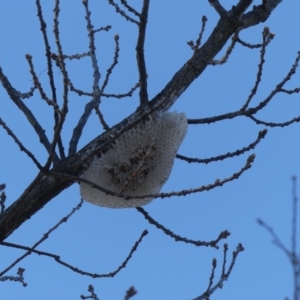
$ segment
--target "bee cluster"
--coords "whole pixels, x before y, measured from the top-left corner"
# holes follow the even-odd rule
[[[130,199],[130,196],[138,196],[154,194],[158,193],[170,175],[177,151],[185,136],[187,131],[187,120],[185,114],[173,112],[160,112],[154,114],[147,120],[121,135],[115,142],[110,150],[100,157],[95,157],[93,161],[82,177],[104,188],[116,193],[126,195],[127,197],[120,197],[108,194],[93,187],[86,183],[82,182],[80,186],[81,194],[82,198],[87,201],[100,206],[115,208],[136,207],[144,205],[151,201],[153,197],[147,197],[139,199]]]

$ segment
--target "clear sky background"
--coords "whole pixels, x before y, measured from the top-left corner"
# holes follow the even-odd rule
[[[155,200],[145,207],[152,217],[177,234],[196,240],[211,240],[216,238],[222,230],[230,230],[231,236],[226,240],[231,253],[240,242],[246,249],[239,257],[228,282],[211,297],[215,300],[240,299],[244,300],[283,299],[287,296],[292,297],[292,273],[288,260],[271,242],[271,237],[254,221],[259,217],[271,225],[286,244],[290,246],[291,209],[291,175],[300,175],[300,124],[295,124],[285,128],[273,128],[255,150],[240,157],[206,165],[192,165],[176,160],[171,176],[161,191],[171,191],[200,186],[228,176],[240,169],[253,151],[256,155],[255,164],[240,179],[208,192],[182,197]],[[61,259],[79,268],[92,273],[107,273],[115,270],[125,258],[144,229],[150,231],[126,267],[114,278],[94,279],[74,273],[48,258],[32,254],[17,266],[25,268],[26,289],[20,283],[8,282],[1,283],[0,298],[5,300],[28,299],[78,299],[81,294],[87,295],[88,284],[93,284],[99,299],[122,300],[126,290],[133,285],[139,292],[133,299],[191,299],[205,292],[211,270],[211,262],[214,257],[218,259],[217,278],[220,273],[222,261],[222,250],[194,246],[175,241],[152,226],[134,209],[108,209],[84,203],[82,209],[50,236],[38,249],[60,255]],[[151,99],[158,93],[193,53],[185,42],[197,39],[202,15],[209,17],[204,38],[209,36],[219,17],[207,1],[151,1],[145,53],[149,77],[149,95]],[[255,81],[260,50],[248,50],[238,44],[226,65],[207,68],[170,110],[183,112],[190,118],[209,117],[239,109],[247,98]],[[12,1],[1,2],[0,19],[0,64],[12,84],[23,93],[33,85],[24,54],[31,54],[41,81],[47,85],[47,69],[41,32],[34,1]],[[300,49],[298,1],[283,1],[267,22],[243,32],[240,37],[249,42],[260,43],[263,26],[269,26],[275,37],[268,48],[262,83],[252,105],[261,102],[286,75]],[[103,77],[113,58],[114,35],[119,33],[121,51],[118,65],[106,92],[125,93],[138,81],[134,50],[138,28],[115,13],[114,8],[105,1],[89,0],[95,27],[112,25],[112,30],[98,33],[97,46],[98,56]],[[208,125],[192,125],[178,153],[188,156],[206,158],[242,148],[256,139],[258,131],[264,128],[243,117]],[[31,247],[52,226],[68,213],[80,201],[79,186],[75,184],[54,199],[9,237],[8,241]],[[7,183],[7,206],[14,202],[37,174],[37,168],[25,154],[20,150],[1,128],[0,183]],[[64,0],[61,6],[61,34],[65,53],[72,54],[87,51],[88,43],[82,1]],[[43,165],[48,155],[25,118],[0,87],[0,115]],[[300,113],[300,96],[279,95],[258,117],[274,122],[285,121]],[[135,110],[138,104],[138,92],[129,99],[103,99],[102,110],[111,127]],[[92,86],[92,72],[90,59],[71,61],[68,65],[70,77],[78,88],[90,91]],[[52,137],[53,119],[52,109],[36,93],[32,99],[25,100],[45,129],[48,136]],[[68,118],[62,131],[66,149],[72,130],[88,99],[71,94]],[[79,149],[100,134],[102,129],[94,112],[80,141]],[[42,0],[43,10],[53,50],[53,13],[54,1]],[[5,268],[24,252],[18,250],[0,247],[0,270]],[[300,76],[296,74],[289,88],[299,87]],[[61,91],[61,73],[55,69],[58,91]],[[228,10],[237,1],[222,1]],[[129,1],[136,9],[140,1]],[[15,275],[16,268],[5,275]]]

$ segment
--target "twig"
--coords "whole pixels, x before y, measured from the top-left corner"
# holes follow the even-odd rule
[[[148,75],[147,74],[145,59],[144,54],[144,47],[146,30],[148,18],[148,13],[150,0],[144,0],[143,3],[142,12],[140,16],[140,21],[138,25],[139,27],[139,31],[136,49],[137,64],[139,72],[140,91],[139,96],[140,94],[140,107],[144,107],[148,102],[147,79]]]
[[[82,134],[83,129],[87,122],[91,114],[92,110],[100,104],[100,99],[102,91],[99,86],[99,82],[101,77],[96,53],[95,40],[95,34],[94,27],[91,20],[91,12],[88,5],[88,0],[83,0],[82,2],[85,9],[85,17],[87,24],[87,29],[89,41],[89,45],[90,55],[92,63],[93,73],[93,96],[92,100],[85,105],[85,109],[73,131],[73,133],[69,143],[69,149],[68,154],[71,155],[76,153],[79,140]],[[106,78],[108,82],[108,79],[110,74],[108,71]],[[105,126],[106,123],[105,122],[101,125]]]
[[[32,97],[36,88],[35,84],[34,86],[30,88],[30,91],[25,93],[20,93],[22,92],[17,91],[18,95],[21,99],[28,99]]]
[[[6,194],[4,190],[6,187],[6,185],[4,184],[0,184],[0,193],[1,191],[0,198],[0,215],[4,212],[5,208]]]
[[[72,211],[63,218],[56,224],[45,233],[42,238],[37,241],[32,247],[27,247],[11,243],[5,242],[1,242],[2,245],[15,248],[27,250],[27,252],[17,259],[9,266],[0,273],[0,277],[8,271],[18,263],[27,256],[31,254],[32,252],[41,255],[49,256],[55,258],[53,259],[60,258],[56,255],[55,255],[45,252],[37,250],[35,250],[35,248],[47,239],[53,231],[55,231],[62,223],[67,222],[70,217],[78,210],[80,209],[83,203],[83,202],[82,198],[81,200],[77,206],[72,209]]]
[[[53,107],[55,112],[57,116],[57,122],[61,113],[59,107],[56,102],[49,98],[48,97],[43,89],[43,88],[34,69],[34,66],[32,60],[32,56],[28,54],[26,54],[26,59],[28,62],[30,68],[30,72],[32,76],[35,87],[36,86],[40,93],[42,99],[45,100],[48,105]]]
[[[208,20],[206,16],[202,16],[202,24],[201,29],[199,33],[198,37],[195,43],[195,46],[193,42],[194,41],[190,41],[186,43],[191,47],[191,49],[195,52],[200,47],[204,31],[205,31],[205,27],[207,20]]]
[[[258,133],[258,136],[256,140],[248,145],[249,146],[244,147],[233,152],[229,152],[223,155],[218,156],[205,159],[193,158],[185,156],[178,154],[177,153],[176,158],[186,161],[189,163],[203,163],[208,164],[208,163],[222,160],[243,154],[248,151],[253,150],[267,134],[267,130],[265,129]]]
[[[88,288],[88,292],[90,292],[90,295],[88,296],[81,295],[80,298],[83,299],[88,299],[99,300],[98,296],[97,295],[94,290],[94,287],[91,285],[89,285]]]
[[[41,126],[31,111],[24,103],[19,97],[19,92],[18,92],[13,88],[8,79],[4,74],[2,69],[0,66],[0,79],[2,84],[4,88],[7,92],[11,99],[24,114],[34,129],[38,136],[40,141],[44,146],[50,155],[51,151],[51,145],[45,133],[45,131]],[[58,161],[58,157],[55,153],[54,160],[54,161]]]
[[[222,179],[223,180],[218,179],[212,184],[204,185],[200,187],[186,190],[182,190],[174,192],[153,194],[135,196],[131,195],[127,195],[120,193],[114,192],[90,181],[82,177],[74,176],[64,173],[53,171],[49,171],[49,176],[67,178],[71,180],[79,182],[83,182],[89,185],[94,188],[99,190],[109,195],[116,196],[122,198],[126,201],[133,199],[154,198],[152,199],[159,198],[168,198],[174,196],[185,196],[190,194],[197,193],[210,190],[217,187],[223,186],[224,184],[237,179],[247,170],[251,167],[253,162],[255,158],[255,154],[251,154],[248,158],[244,166],[237,172],[231,175],[230,177]]]
[[[18,276],[0,276],[0,281],[10,281],[21,282],[24,288],[25,287],[27,286],[27,282],[26,284],[24,280],[24,275],[25,269],[23,268],[18,268],[17,275]]]
[[[33,248],[7,242],[1,242],[0,244],[8,247],[12,247],[20,249],[27,250],[27,252],[22,256],[21,256],[22,260],[24,257],[23,256],[26,255],[26,256],[32,253],[36,253],[36,254],[45,256],[53,258],[56,262],[77,273],[88,276],[94,278],[114,277],[117,273],[118,273],[124,268],[125,268],[128,262],[131,258],[133,254],[137,249],[143,238],[145,236],[148,234],[148,230],[144,230],[139,239],[136,241],[129,254],[119,267],[114,271],[109,273],[104,274],[92,273],[84,271],[65,262],[60,259],[60,256],[50,253],[34,249]],[[14,263],[0,273],[0,276],[6,272],[13,266],[16,264]],[[16,260],[17,264],[18,260]]]
[[[213,284],[217,262],[215,259],[213,260],[212,267],[211,275],[210,275],[208,288],[204,293],[197,297],[192,300],[207,300],[211,299],[209,298],[217,289],[221,289],[223,286],[225,281],[227,281],[229,277],[236,262],[236,260],[240,252],[244,251],[244,246],[243,248],[242,244],[238,244],[235,251],[233,251],[232,255],[232,259],[229,267],[227,271],[228,272],[225,272],[225,268],[227,257],[227,252],[228,248],[227,244],[224,244],[223,256],[222,273],[218,282],[214,285]]]
[[[225,53],[225,54],[222,58],[218,60],[214,59],[213,59],[208,63],[214,66],[217,65],[221,65],[227,62],[228,59],[233,50],[237,40],[238,34],[239,32],[237,31],[233,36],[231,40],[231,42]]]
[[[137,294],[137,291],[133,286],[128,289],[124,298],[124,300],[128,300],[133,297],[133,296]]]
[[[55,0],[54,14],[54,18],[53,22],[54,24],[53,29],[55,40],[56,45],[58,50],[58,66],[62,74],[63,80],[63,93],[62,97],[63,101],[61,110],[60,117],[55,125],[53,137],[51,145],[51,149],[50,154],[45,165],[46,170],[50,166],[53,160],[53,157],[57,143],[64,157],[64,150],[62,142],[60,146],[62,128],[65,121],[66,116],[68,112],[68,83],[69,79],[64,59],[63,60],[64,53],[63,55],[62,45],[60,39],[59,26],[60,0]],[[37,0],[38,3],[41,0]],[[56,164],[54,161],[54,165]]]
[[[290,125],[294,123],[300,122],[300,116],[297,117],[292,119],[285,122],[268,122],[260,120],[252,116],[246,116],[257,124],[260,125],[264,125],[270,127],[285,127]]]
[[[132,13],[138,17],[139,17],[142,15],[136,11],[132,6],[128,5],[127,1],[125,0],[121,0],[122,6],[123,4],[125,8],[126,7],[128,11]]]
[[[144,209],[140,207],[139,207],[135,209],[139,212],[143,215],[148,222],[164,232],[164,233],[172,238],[176,241],[178,241],[183,242],[188,244],[192,244],[196,246],[201,246],[212,247],[218,249],[219,247],[217,244],[223,239],[227,239],[227,238],[230,234],[230,232],[226,230],[221,232],[218,237],[217,239],[208,242],[204,241],[199,241],[189,239],[178,235],[173,233],[170,229],[168,229],[158,222],[151,217],[148,212]]]
[[[288,249],[281,240],[271,226],[267,225],[263,220],[257,219],[258,224],[264,228],[270,234],[273,239],[273,244],[285,253],[292,266],[293,271],[294,289],[294,295],[293,299],[298,300],[300,295],[300,260],[299,255],[297,252],[297,227],[298,205],[298,200],[296,192],[297,186],[297,179],[294,175],[292,178],[292,208],[291,245],[291,250]]]
[[[128,21],[129,21],[138,25],[138,22],[132,18],[128,16],[125,12],[126,11],[121,10],[119,6],[113,1],[115,0],[108,0],[109,4],[112,4],[110,5],[114,6],[115,9],[117,13],[118,13]]]
[[[102,113],[99,108],[100,107],[95,107],[96,114],[97,114],[104,129],[105,131],[106,129],[106,131],[110,129],[110,128],[104,119],[104,117]]]
[[[52,55],[48,37],[46,29],[47,27],[46,23],[43,16],[42,8],[40,2],[40,0],[36,0],[37,12],[37,13],[41,27],[40,28],[41,31],[43,36],[46,53],[47,65],[48,70],[47,74],[49,78],[49,81],[52,94],[53,103],[57,105],[57,99],[56,88],[53,73],[53,68],[51,59],[51,55]],[[61,138],[59,135],[58,140],[58,146],[61,159],[65,159],[64,149]],[[54,116],[55,126],[57,126],[59,121],[59,115],[58,111],[57,111],[54,106]],[[55,157],[54,158],[54,163],[58,163]],[[50,151],[51,154],[54,151]]]
[[[266,48],[268,44],[268,40],[270,40],[270,36],[274,37],[273,36],[270,32],[269,28],[267,27],[265,27],[262,34],[263,37],[263,41],[260,53],[260,61],[258,65],[258,70],[256,76],[256,80],[254,85],[246,101],[241,110],[244,111],[246,110],[257,91],[258,89],[258,87],[261,81],[263,70],[263,66],[265,62],[265,60]]]
[[[18,138],[13,132],[0,117],[0,125],[4,128],[8,135],[12,137],[15,143],[19,146],[20,150],[26,153],[27,155],[34,163],[38,168],[40,171],[44,170],[44,169],[35,157],[21,142]]]

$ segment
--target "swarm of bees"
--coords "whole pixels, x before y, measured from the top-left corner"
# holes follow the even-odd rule
[[[82,177],[118,195],[102,191],[86,183],[82,182],[80,186],[81,194],[82,198],[87,201],[100,206],[115,208],[138,207],[146,204],[153,200],[152,196],[141,198],[130,198],[130,196],[140,196],[154,194],[158,193],[170,175],[177,151],[183,140],[187,131],[187,121],[186,116],[182,113],[171,112],[159,113],[154,114],[154,115],[146,121],[126,132],[117,139],[111,149],[100,157],[95,157],[90,166]],[[121,193],[124,197],[119,197]]]

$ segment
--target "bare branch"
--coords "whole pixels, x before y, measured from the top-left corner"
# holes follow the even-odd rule
[[[205,27],[207,20],[208,20],[206,16],[203,16],[202,19],[202,24],[201,29],[199,33],[199,35],[195,43],[195,46],[193,42],[194,41],[190,41],[186,43],[191,47],[191,48],[194,52],[195,51],[200,47],[204,31],[205,31]]]
[[[136,24],[137,25],[139,25],[139,23],[135,20],[127,15],[125,12],[126,11],[121,10],[119,6],[116,4],[114,0],[108,0],[109,4],[111,4],[115,9],[117,13],[118,13],[128,21],[129,21]]]
[[[91,285],[89,285],[88,288],[88,290],[91,294],[89,296],[85,296],[81,295],[80,298],[83,299],[88,299],[99,300],[99,299],[94,290],[94,287]]]
[[[231,42],[231,43],[227,49],[225,54],[222,58],[218,60],[214,59],[209,62],[209,64],[213,65],[213,66],[217,65],[221,65],[227,62],[228,59],[234,48],[235,47],[238,35],[238,32],[236,32],[233,36]]]
[[[250,115],[250,116],[247,117],[256,123],[256,124],[263,125],[270,127],[285,127],[290,125],[294,123],[300,122],[300,116],[297,117],[292,119],[285,122],[268,122],[260,120]]]
[[[138,25],[139,27],[139,31],[136,49],[137,64],[139,72],[140,91],[139,96],[140,94],[140,106],[143,107],[148,103],[147,79],[148,75],[147,75],[145,59],[144,54],[144,45],[145,39],[146,29],[148,18],[148,13],[150,0],[144,0],[143,5],[142,12],[140,16],[140,21]]]
[[[42,99],[46,101],[48,105],[53,106],[53,107],[57,114],[57,116],[58,118],[61,113],[59,107],[56,102],[55,102],[47,96],[36,74],[32,60],[32,56],[28,54],[26,56],[26,60],[27,60],[30,67],[30,72],[32,76],[35,87],[36,86],[40,93]]]
[[[109,97],[116,98],[120,99],[126,97],[131,97],[134,91],[139,87],[140,87],[140,83],[139,82],[137,83],[131,88],[129,92],[122,94],[109,94],[103,93],[102,97],[103,96],[104,97],[111,98]]]
[[[246,110],[257,91],[259,84],[261,81],[261,79],[263,71],[263,67],[265,60],[266,48],[268,44],[268,40],[269,42],[273,37],[274,35],[270,33],[270,31],[268,27],[265,27],[262,34],[263,36],[263,41],[261,49],[260,60],[259,64],[258,65],[258,71],[256,77],[256,81],[253,87],[249,96],[241,110],[243,111]]]
[[[291,247],[291,251],[293,256],[297,256],[297,222],[298,206],[297,187],[297,179],[294,175],[292,178],[292,200],[293,198],[292,205],[292,228],[291,233],[292,231],[292,235],[291,242],[292,240]]]
[[[77,273],[88,276],[93,278],[97,278],[114,277],[118,273],[124,268],[125,268],[127,264],[131,258],[133,254],[137,249],[143,238],[148,234],[148,230],[144,230],[139,239],[135,243],[130,251],[129,255],[126,258],[122,263],[115,271],[108,273],[104,274],[92,273],[84,271],[65,262],[60,259],[60,256],[47,252],[34,249],[37,245],[36,244],[40,244],[40,241],[34,245],[33,247],[29,247],[11,243],[7,242],[1,242],[0,244],[4,246],[20,249],[28,251],[18,259],[12,264],[0,273],[0,278],[4,274],[23,258],[32,253],[36,253],[36,254],[53,258],[56,262]],[[83,203],[81,201],[80,205]]]
[[[99,29],[93,29],[93,31],[94,33],[102,31],[108,31],[113,27],[110,25],[106,25],[108,26],[97,28]]]
[[[27,282],[26,284],[24,280],[24,275],[25,269],[21,268],[18,268],[17,275],[18,276],[0,276],[0,281],[10,281],[21,282],[24,288],[25,287],[27,286]]]
[[[126,0],[121,0],[122,6],[123,4],[125,8],[126,7],[128,11],[134,14],[138,17],[139,17],[142,15],[136,11],[132,6],[128,5],[128,4]]]
[[[107,71],[106,77],[103,84],[102,88],[99,87],[99,83],[101,76],[100,72],[97,58],[96,54],[95,39],[95,34],[94,27],[91,20],[91,12],[88,5],[88,0],[83,0],[83,4],[85,9],[85,16],[87,24],[87,27],[89,42],[90,55],[92,63],[93,73],[93,96],[92,100],[85,105],[85,109],[76,126],[73,131],[73,134],[69,143],[69,155],[76,153],[78,143],[80,138],[82,134],[83,129],[87,122],[91,114],[92,110],[100,104],[100,98],[102,93],[108,82],[110,74],[117,63],[119,48],[118,41],[118,37],[115,37],[116,46],[114,59],[112,65]],[[103,117],[103,121],[102,125],[105,127],[106,123]]]
[[[53,73],[53,68],[51,59],[51,55],[52,55],[48,37],[46,29],[47,26],[43,16],[42,8],[41,7],[40,0],[36,0],[37,12],[37,13],[41,27],[40,28],[41,31],[43,36],[45,48],[46,53],[45,53],[47,61],[47,66],[48,70],[47,74],[49,78],[49,81],[52,94],[52,100],[54,104],[57,104],[57,99],[56,88]],[[61,138],[62,137],[58,136],[58,146],[61,159],[65,159],[64,149]],[[54,116],[55,126],[58,126],[59,119],[59,115],[58,111],[57,111],[54,106]],[[54,159],[54,163],[57,163],[57,160],[55,156],[52,158]],[[51,153],[55,151],[50,151],[50,153]]]
[[[83,203],[83,202],[82,198],[81,200],[77,206],[73,208],[69,214],[68,214],[63,218],[43,235],[41,239],[40,239],[31,247],[27,247],[11,243],[1,242],[0,243],[1,244],[5,246],[12,247],[20,249],[27,250],[27,252],[25,253],[17,259],[10,265],[0,273],[0,277],[1,276],[3,275],[13,267],[27,256],[31,254],[32,252],[41,255],[49,256],[55,258],[59,257],[55,255],[45,252],[37,250],[35,250],[35,248],[47,239],[53,231],[55,231],[62,223],[67,222],[70,217],[78,210],[80,209]]]
[[[223,285],[224,285],[225,281],[227,281],[230,275],[235,264],[237,258],[240,253],[240,252],[244,251],[242,244],[238,244],[235,251],[232,254],[232,259],[229,267],[226,273],[225,271],[225,267],[227,256],[227,252],[228,248],[227,244],[224,244],[224,252],[222,268],[222,273],[218,282],[214,285],[213,284],[213,283],[217,261],[214,259],[213,261],[211,275],[209,281],[209,285],[207,290],[201,295],[193,299],[194,300],[209,300],[211,295],[218,289],[222,289]]]
[[[257,223],[269,232],[269,233],[273,239],[273,243],[287,255],[290,260],[291,258],[291,256],[288,249],[286,248],[281,240],[277,235],[273,229],[273,228],[266,224],[263,220],[259,219],[257,219]]]
[[[100,122],[102,125],[104,129],[105,130],[109,130],[110,128],[104,119],[104,117],[102,113],[99,108],[100,107],[95,107],[96,114],[98,115]]]
[[[170,229],[168,229],[158,222],[152,218],[146,210],[140,207],[139,207],[135,209],[139,212],[143,215],[148,222],[164,232],[164,233],[172,238],[177,242],[178,241],[183,242],[188,244],[192,244],[196,246],[201,246],[212,247],[217,249],[220,247],[217,245],[222,239],[226,239],[230,234],[230,232],[226,230],[221,232],[218,237],[217,239],[208,242],[204,241],[199,241],[189,239],[178,235],[173,233]]]
[[[4,184],[0,184],[0,193],[1,191],[0,198],[0,215],[4,212],[5,208],[6,195],[4,190],[6,187],[6,185]]]
[[[13,132],[6,124],[2,119],[1,117],[0,120],[0,125],[4,128],[8,135],[12,137],[15,143],[19,146],[20,150],[26,153],[29,158],[31,158],[31,159],[38,168],[40,171],[44,169],[41,165],[37,160],[33,154],[25,147]]]
[[[260,131],[256,140],[252,143],[245,147],[241,149],[239,149],[233,152],[229,152],[223,155],[215,156],[217,157],[212,157],[207,159],[203,159],[193,158],[185,156],[178,154],[177,153],[176,158],[186,161],[189,163],[203,163],[207,164],[211,162],[222,160],[243,154],[248,151],[253,150],[267,134],[267,130],[265,129],[261,131]]]
[[[292,208],[291,245],[290,251],[284,244],[278,236],[271,226],[267,225],[263,220],[257,219],[258,224],[268,231],[271,236],[273,240],[274,245],[276,246],[285,253],[292,266],[293,271],[294,289],[294,295],[293,299],[298,300],[300,295],[300,258],[297,252],[297,228],[298,206],[298,198],[296,193],[297,187],[297,179],[294,175],[292,178]]]
[[[255,154],[251,154],[248,158],[244,166],[237,172],[231,175],[230,177],[222,179],[223,180],[218,179],[212,184],[204,185],[200,187],[196,188],[192,188],[187,190],[182,190],[174,192],[153,194],[143,195],[136,196],[119,193],[112,191],[91,181],[84,178],[70,175],[69,174],[52,171],[49,172],[49,176],[65,178],[71,180],[79,182],[83,182],[89,185],[93,188],[97,189],[109,195],[116,196],[124,199],[125,202],[131,199],[156,198],[169,198],[175,196],[185,196],[190,194],[197,193],[205,191],[208,191],[217,187],[223,186],[224,184],[237,179],[246,171],[251,167],[253,162],[255,158]]]
[[[24,114],[34,129],[38,136],[40,141],[44,146],[50,155],[51,151],[51,145],[45,133],[45,131],[41,126],[31,111],[23,102],[19,97],[19,92],[18,92],[13,88],[8,79],[4,74],[2,69],[0,66],[0,79],[2,84],[4,88],[7,92],[11,99]],[[54,160],[54,161],[58,161],[58,157],[55,153]]]
[[[133,286],[128,289],[124,298],[124,300],[128,300],[133,297],[133,296],[137,294],[137,291]]]

